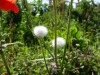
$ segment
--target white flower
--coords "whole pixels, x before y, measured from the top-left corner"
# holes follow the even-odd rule
[[[57,42],[56,40],[57,44],[57,48],[63,47],[66,43],[64,38],[60,37],[57,37]],[[56,39],[52,40],[51,46],[54,47],[55,47],[55,40]]]
[[[48,29],[46,27],[42,26],[37,26],[33,28],[33,31],[32,31],[35,36],[42,38],[47,35],[48,31]]]
[[[38,12],[36,15],[37,17],[41,15],[39,14]]]
[[[76,44],[77,47],[81,46],[79,45],[81,44]]]

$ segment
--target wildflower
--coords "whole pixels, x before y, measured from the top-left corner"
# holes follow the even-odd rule
[[[56,40],[57,44],[57,48],[63,47],[66,43],[64,38],[60,37],[57,37],[57,42]],[[55,47],[55,40],[56,39],[52,40],[51,46],[54,47]]]
[[[39,12],[38,14],[37,12],[36,17],[40,16]]]
[[[33,32],[35,36],[42,38],[46,36],[48,32],[48,29],[46,27],[42,26],[37,26],[33,29],[32,33]]]
[[[9,11],[13,11],[14,13],[18,13],[19,9],[18,8],[15,4],[16,0],[0,0],[0,9],[2,10]]]
[[[77,47],[81,46],[79,45],[81,44],[76,44]]]
[[[55,62],[52,62],[51,65],[51,67],[56,68],[57,68],[57,66]]]

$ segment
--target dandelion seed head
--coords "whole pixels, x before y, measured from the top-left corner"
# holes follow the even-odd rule
[[[63,47],[66,43],[64,38],[60,37],[57,37],[57,42],[56,40],[57,44],[57,48]],[[55,47],[55,39],[53,39],[51,43],[51,46],[54,47]]]
[[[46,27],[42,26],[36,26],[35,28],[34,26],[32,33],[33,31],[33,34],[39,38],[42,38],[46,36],[48,32],[48,29]]]

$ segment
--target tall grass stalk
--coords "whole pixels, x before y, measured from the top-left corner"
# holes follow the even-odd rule
[[[55,23],[54,27],[55,39],[55,51],[54,49],[55,60],[56,66],[57,64],[57,42],[56,44],[57,40],[56,37],[57,39],[57,0],[53,0],[54,12],[54,19]]]
[[[6,60],[3,52],[1,48],[0,51],[0,53],[3,61],[6,69],[7,71],[7,75],[11,75],[9,68],[7,64],[7,61]]]
[[[71,16],[72,6],[73,0],[71,0],[71,3],[69,5],[69,12],[68,10],[69,14],[68,19],[67,31],[66,40],[66,44],[64,50],[63,58],[62,59],[62,63],[61,70],[63,70],[64,61],[66,53],[67,47],[68,44],[68,51],[69,49],[69,42],[68,42],[70,34],[70,26]]]

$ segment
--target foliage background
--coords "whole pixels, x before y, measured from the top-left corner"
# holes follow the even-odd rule
[[[45,52],[45,53],[46,58],[50,58],[53,56],[47,51],[49,50],[53,55],[54,51],[54,50],[51,46],[50,48],[51,41],[54,37],[54,23],[55,25],[54,18],[54,10],[52,5],[44,4],[39,0],[35,1],[32,3],[27,3],[27,1],[25,0],[21,0],[23,1],[18,1],[17,4],[20,10],[21,11],[17,14],[12,13],[14,12],[8,12],[0,11],[0,42],[1,44],[17,42],[19,43],[11,46],[9,46],[4,49],[3,50],[5,54],[6,59],[11,71],[12,75],[47,75],[47,72],[45,66],[44,61],[38,60],[43,58],[40,45],[44,43],[40,42],[38,38],[33,35],[32,30],[35,26],[39,25],[43,25],[47,27],[49,31],[48,35],[44,38],[45,44],[44,46],[43,44],[43,49]],[[70,50],[67,49],[66,56],[66,64],[64,64],[63,75],[90,75],[94,74],[95,75],[99,75],[100,69],[100,54],[99,56],[100,50],[100,4],[95,4],[92,0],[90,1],[82,0],[81,2],[77,4],[76,8],[72,8],[71,17],[71,22],[69,40],[67,40],[70,48]],[[62,37],[66,39],[66,34],[68,29],[67,26],[68,24],[69,8],[67,4],[62,5],[63,1],[62,3],[58,3],[57,8],[57,35]],[[57,53],[58,61],[59,65],[61,65],[64,48],[60,48]],[[57,70],[51,67],[51,63],[55,61],[51,60],[47,60],[47,64],[52,75],[58,75],[55,70]],[[0,74],[6,73],[6,70],[3,63],[1,59],[0,60]]]

